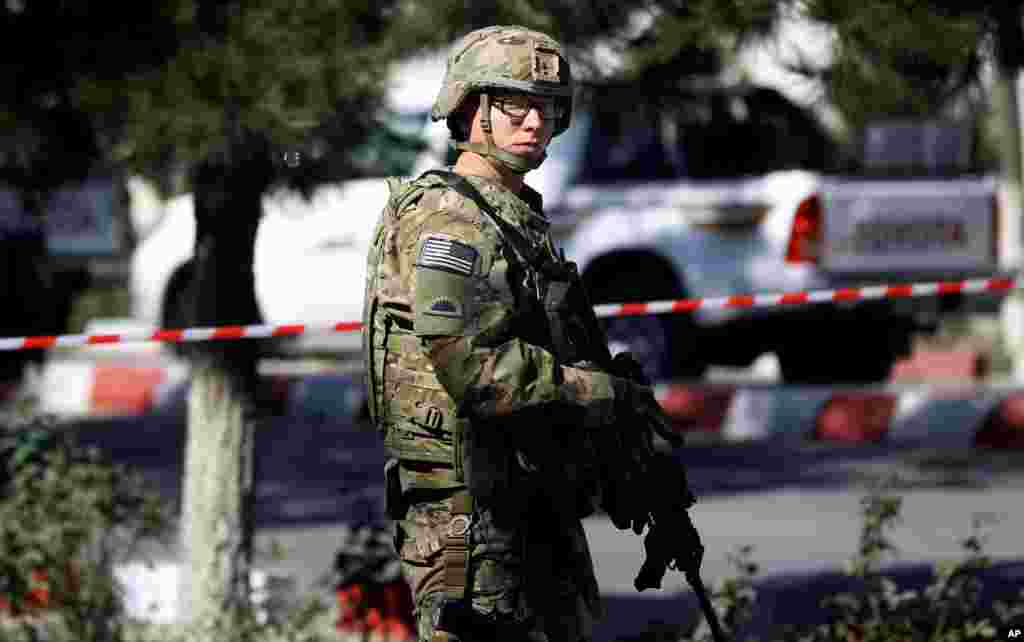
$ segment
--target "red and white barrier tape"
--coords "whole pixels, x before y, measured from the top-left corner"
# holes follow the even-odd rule
[[[956,294],[1002,293],[1018,287],[1017,280],[1007,277],[892,285],[883,285],[772,294],[753,294],[706,298],[594,305],[596,316],[603,318],[655,314],[690,312],[699,309],[771,307],[832,302],[852,302],[893,298],[908,298]],[[257,325],[147,330],[114,334],[14,337],[0,338],[0,351],[13,351],[59,347],[77,347],[123,343],[146,342],[180,343],[249,338],[263,338],[315,334],[354,332],[361,330],[361,321],[315,324]]]
[[[610,317],[687,312],[699,309],[769,307],[817,303],[840,302],[852,302],[890,298],[907,298],[955,294],[974,294],[988,292],[1004,292],[1017,287],[1016,280],[1006,277],[909,284],[866,286],[862,287],[770,294],[733,295],[725,297],[598,305],[593,307],[598,317]]]
[[[143,342],[182,343],[251,338],[263,338],[293,336],[303,334],[319,334],[353,332],[359,331],[362,326],[361,322],[340,322],[338,323],[232,326],[188,328],[184,329],[148,329],[111,334],[12,337],[0,338],[0,351],[12,351],[61,347],[78,347]]]

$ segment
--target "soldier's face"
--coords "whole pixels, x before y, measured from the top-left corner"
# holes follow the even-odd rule
[[[492,95],[490,115],[493,139],[496,146],[517,155],[534,158],[541,156],[551,139],[560,110],[553,99],[512,93]],[[479,106],[472,122],[471,141],[482,143],[485,139],[480,123]]]

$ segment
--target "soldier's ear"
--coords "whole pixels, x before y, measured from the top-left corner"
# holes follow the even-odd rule
[[[451,114],[447,120],[447,124],[450,132],[454,140],[458,142],[464,142],[469,140],[472,124],[476,117],[480,102],[479,94],[474,94],[467,96],[457,110]]]
[[[454,114],[448,118],[446,122],[452,139],[457,142],[464,142],[468,139],[468,135],[463,124],[459,122],[458,114]]]

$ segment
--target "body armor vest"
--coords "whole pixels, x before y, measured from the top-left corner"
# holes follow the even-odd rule
[[[390,197],[375,230],[367,267],[367,291],[364,299],[363,344],[368,402],[371,418],[383,435],[385,445],[391,456],[401,461],[449,466],[452,472],[436,479],[432,486],[439,488],[459,486],[463,484],[461,446],[465,420],[457,417],[454,403],[434,374],[417,336],[413,334],[412,312],[409,302],[394,299],[382,282],[398,270],[394,264],[397,231],[402,210],[415,202],[433,183],[419,181],[408,183],[388,178]]]
[[[451,473],[421,477],[416,484],[436,488],[450,488],[465,484],[463,446],[469,419],[461,413],[434,373],[419,339],[414,333],[412,310],[406,302],[390,301],[382,282],[397,267],[388,265],[402,212],[418,200],[426,190],[441,187],[453,189],[476,204],[492,226],[508,266],[507,276],[515,301],[515,313],[499,324],[477,335],[476,342],[480,346],[498,345],[514,337],[549,350],[565,365],[585,358],[594,340],[604,340],[589,335],[580,313],[587,300],[574,265],[529,241],[519,230],[503,219],[467,180],[453,173],[430,171],[411,183],[388,179],[391,196],[374,233],[374,242],[368,258],[363,334],[366,381],[370,413],[392,457],[406,463],[439,464],[450,468]]]

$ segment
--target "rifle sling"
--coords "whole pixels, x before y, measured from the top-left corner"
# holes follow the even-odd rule
[[[425,174],[432,174],[444,179],[448,187],[475,203],[481,211],[498,229],[502,237],[506,239],[516,252],[527,264],[546,267],[550,263],[538,248],[534,247],[515,227],[503,219],[471,183],[461,176],[455,173],[442,170],[430,170]]]

